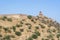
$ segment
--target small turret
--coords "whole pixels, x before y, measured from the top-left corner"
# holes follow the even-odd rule
[[[40,11],[38,16],[41,17],[43,17],[43,15],[42,11]]]
[[[39,15],[43,15],[42,10],[41,12],[40,10]]]

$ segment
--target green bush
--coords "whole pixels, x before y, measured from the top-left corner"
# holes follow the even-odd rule
[[[16,31],[16,27],[14,26],[12,27],[14,32]]]
[[[16,24],[16,27],[20,27],[20,25],[18,24]]]
[[[5,30],[6,33],[8,30],[7,26],[6,28],[2,28]]]
[[[30,37],[26,40],[32,40],[34,39]]]
[[[38,38],[39,37],[35,34],[33,34],[32,37],[34,39]]]
[[[60,37],[60,33],[58,33],[57,36],[58,39]]]
[[[1,33],[0,36],[1,37],[2,37]]]
[[[54,40],[56,39],[52,39],[50,40]]]
[[[22,24],[17,24],[16,27],[22,27]]]
[[[35,19],[31,19],[32,22],[35,23],[37,22],[33,20]]]
[[[28,29],[31,29],[31,26],[28,26]]]
[[[37,31],[35,31],[35,34],[38,36],[42,35]]]
[[[42,27],[40,28],[45,28],[45,26],[43,25],[39,25]]]
[[[19,36],[21,35],[21,32],[15,32],[16,35]]]
[[[7,19],[7,17],[5,16],[2,17],[5,19]]]
[[[48,40],[50,39],[46,39],[44,40]]]
[[[10,35],[11,38],[15,38],[15,36],[14,35]]]
[[[7,22],[8,21],[12,22],[12,18],[7,18]]]
[[[6,19],[8,18],[5,16],[4,16],[1,18],[4,22],[5,20]]]
[[[30,19],[33,17],[30,15],[26,16]]]
[[[35,20],[31,19],[32,22],[35,22],[33,21]]]
[[[11,30],[8,30],[9,33],[11,33]]]
[[[45,40],[43,37],[41,40]]]
[[[21,29],[20,28],[20,32],[23,32],[25,30]]]
[[[24,24],[28,26],[28,29],[31,29],[32,25],[30,23],[26,23]]]
[[[51,33],[51,30],[49,29],[46,31],[49,33]]]
[[[51,27],[53,25],[50,23],[49,22],[48,27]]]
[[[7,35],[3,38],[6,40],[11,40],[10,35]]]
[[[51,34],[47,36],[47,38],[52,39],[53,37],[53,35]]]
[[[23,24],[23,21],[20,21],[20,24]]]
[[[56,32],[56,30],[54,29],[51,31]]]
[[[29,23],[25,23],[25,25],[32,25]]]
[[[41,28],[45,28],[45,26],[41,26]]]
[[[36,29],[39,29],[39,26],[35,26]]]
[[[7,32],[11,33],[11,30],[7,27],[5,28],[3,28],[5,32]]]

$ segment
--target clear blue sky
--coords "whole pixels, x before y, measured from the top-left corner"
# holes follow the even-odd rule
[[[34,15],[38,15],[39,11],[42,11],[43,13],[43,14],[56,20],[59,22],[60,22],[60,0],[0,0],[0,14],[13,14],[11,13],[15,14],[19,14],[20,13]]]

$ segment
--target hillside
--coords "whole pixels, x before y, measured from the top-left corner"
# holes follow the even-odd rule
[[[22,14],[8,15],[1,15],[0,18],[0,40],[60,40],[60,30],[59,32],[60,28],[60,24],[59,23],[55,21],[50,18],[47,17],[42,14],[42,12],[40,12],[39,15],[35,16],[27,15]]]

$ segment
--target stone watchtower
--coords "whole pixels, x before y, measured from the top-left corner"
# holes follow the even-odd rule
[[[38,16],[41,17],[43,17],[43,15],[42,11],[40,11]]]

